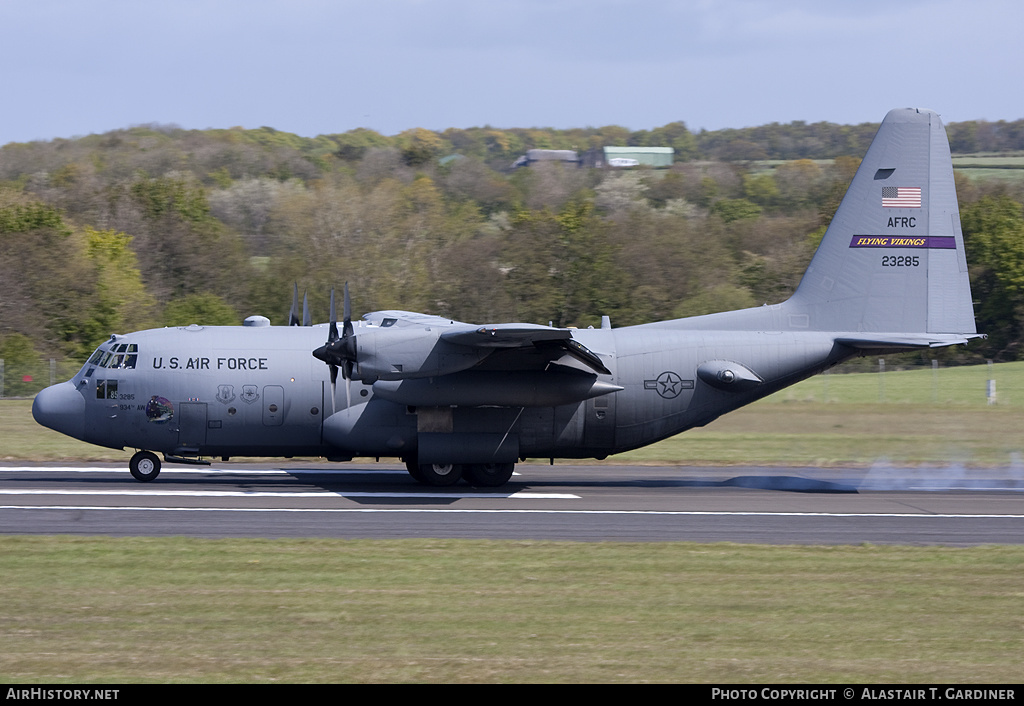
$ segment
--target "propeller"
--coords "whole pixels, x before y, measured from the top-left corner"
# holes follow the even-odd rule
[[[298,300],[297,281],[294,285],[292,306],[289,313],[289,326],[310,326],[312,325],[308,302],[308,296],[305,291],[303,295],[303,306],[301,323],[298,314]]]
[[[289,315],[289,326],[299,326],[300,322],[297,311],[298,305],[298,300],[297,281],[294,285],[293,294],[293,300]]]
[[[314,356],[328,364],[330,371],[332,406],[333,411],[339,366],[346,383],[347,404],[351,407],[351,394],[350,385],[356,360],[357,350],[351,316],[351,305],[347,281],[344,286],[343,313],[342,332],[339,336],[334,290],[331,291],[329,333],[327,342],[313,352]]]

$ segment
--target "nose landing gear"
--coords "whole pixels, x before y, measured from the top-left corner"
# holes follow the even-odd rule
[[[132,456],[129,465],[129,469],[132,476],[137,480],[141,482],[148,482],[153,480],[159,475],[161,468],[161,463],[158,457],[150,451],[139,451]]]

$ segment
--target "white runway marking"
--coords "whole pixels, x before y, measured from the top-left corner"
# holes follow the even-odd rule
[[[233,497],[260,498],[326,498],[330,497],[363,498],[402,498],[409,499],[432,498],[456,499],[469,498],[550,499],[581,499],[576,494],[540,493],[526,491],[510,492],[413,492],[312,491],[237,491],[195,490],[123,489],[119,490],[75,489],[62,490],[52,489],[0,489],[0,495],[15,496],[27,495],[34,496],[111,496],[134,497]]]
[[[279,475],[283,476],[308,474],[349,475],[364,475],[368,473],[391,475],[407,475],[407,471],[398,469],[343,469],[339,470],[329,469],[224,469],[212,467],[202,467],[198,468],[165,468],[161,471],[160,476],[171,475]],[[0,472],[49,472],[72,473],[127,473],[127,467],[73,467],[39,466],[22,467],[14,466],[0,466]]]

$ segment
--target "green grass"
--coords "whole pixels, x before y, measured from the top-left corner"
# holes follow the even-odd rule
[[[734,545],[448,541],[234,540],[1,537],[0,556],[0,682],[106,682],[713,682],[987,683],[1019,681],[1024,632],[1019,610],[1024,547],[942,548],[878,547],[767,547]]]
[[[1024,182],[1024,169],[1020,168],[961,168],[956,171],[968,177],[972,181],[978,182],[995,181],[1000,181],[1015,185]]]
[[[1024,547],[791,547],[677,543],[588,543],[453,541],[236,540],[0,536],[0,681],[9,683],[274,682],[425,682],[978,683],[1019,681],[1024,629],[1019,614]],[[820,376],[689,433],[617,458],[618,462],[825,465],[872,462],[883,456],[894,463],[1015,463],[1022,450],[1020,421],[1024,400],[1024,363],[993,366],[1000,404],[986,405],[987,366],[885,373],[880,398],[877,374]],[[0,458],[33,460],[88,459],[127,461],[128,453],[105,450],[65,438],[33,423],[28,400],[0,400]]]
[[[686,432],[655,445],[615,456],[613,461],[623,463],[701,465],[783,465],[829,467],[866,466],[883,460],[896,465],[929,465],[1008,466],[1017,464],[1024,455],[1024,439],[1021,434],[1021,410],[1010,408],[956,410],[923,408],[909,405],[831,405],[811,402],[782,405],[760,403],[723,417],[707,427]]]
[[[1024,362],[938,368],[934,370],[929,366],[914,366],[894,371],[892,359],[885,373],[879,373],[878,358],[860,362],[865,373],[843,374],[829,373],[816,376],[767,398],[766,402],[820,402],[844,404],[871,404],[875,403],[938,406],[945,409],[979,408],[988,407],[987,383],[990,378],[995,381],[996,406],[1009,407],[1024,411]]]
[[[992,154],[958,155],[953,156],[953,165],[956,172],[965,175],[973,181],[991,181],[995,180],[1014,183],[1024,182],[1024,155],[1015,153],[1005,154]]]
[[[988,154],[960,154],[951,156],[955,172],[965,175],[973,181],[998,180],[1015,183],[1024,182],[1024,156],[1019,153],[992,153]],[[793,163],[798,160],[783,160],[757,160],[750,162],[749,170],[752,175],[771,174],[779,166]],[[817,159],[812,161],[823,170],[834,164],[833,159]]]
[[[817,376],[721,418],[706,427],[692,430],[650,447],[613,457],[616,462],[651,463],[680,463],[690,465],[777,465],[822,466],[869,465],[880,460],[906,465],[942,465],[954,463],[978,466],[1005,466],[1018,464],[1024,455],[1024,363],[932,369],[928,368],[878,373],[830,374]],[[989,378],[995,379],[996,404],[989,405],[986,391]]]
[[[7,461],[25,460],[32,461],[76,460],[83,461],[122,461],[126,463],[131,453],[102,448],[73,439],[37,424],[31,414],[32,400],[0,400],[0,460]]]
[[[992,153],[960,154],[952,156],[953,165],[956,169],[976,167],[983,168],[1018,169],[1024,170],[1024,153]]]

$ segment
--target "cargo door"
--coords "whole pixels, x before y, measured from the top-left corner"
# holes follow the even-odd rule
[[[182,452],[189,451],[197,453],[200,447],[206,444],[207,414],[207,404],[196,402],[181,402],[179,406],[179,434],[178,447]]]

